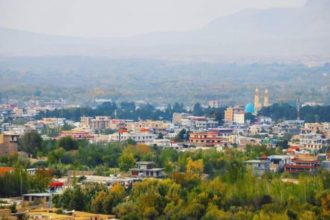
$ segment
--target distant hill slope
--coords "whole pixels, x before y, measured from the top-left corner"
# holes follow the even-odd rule
[[[21,100],[27,100],[36,94],[42,94],[41,98],[64,98],[69,101],[87,102],[99,98],[110,98],[122,100],[144,100],[159,104],[172,103],[176,101],[187,103],[194,103],[198,101],[204,103],[208,100],[220,100],[224,104],[232,105],[236,103],[245,104],[253,101],[254,90],[258,86],[261,92],[265,87],[269,89],[271,102],[291,101],[301,97],[302,102],[309,101],[330,103],[330,64],[314,67],[309,67],[299,64],[224,64],[204,62],[180,62],[134,59],[111,59],[104,57],[22,57],[0,58],[0,96]]]
[[[288,57],[315,56],[330,57],[330,0],[309,0],[303,8],[276,8],[264,10],[247,9],[232,15],[216,19],[200,30],[181,32],[174,32],[152,33],[126,38],[92,39],[88,39],[54,36],[39,34],[23,31],[4,29],[0,29],[0,55],[4,56],[11,55],[101,55],[116,57],[175,58],[179,59],[186,58],[198,59],[203,58],[207,59],[228,57]]]

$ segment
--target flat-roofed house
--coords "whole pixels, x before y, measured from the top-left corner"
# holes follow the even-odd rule
[[[154,168],[154,163],[150,161],[142,161],[136,163],[137,167],[138,168],[134,168],[130,169],[131,173],[132,176],[141,177],[149,177],[160,178],[164,176],[163,169],[164,168]]]
[[[261,176],[267,172],[271,171],[270,170],[270,164],[268,160],[249,160],[245,162],[247,166],[248,169],[251,169],[254,175]]]
[[[284,169],[285,164],[287,164],[291,162],[291,156],[287,155],[272,155],[267,157],[270,163],[270,170],[273,172],[282,172]]]
[[[284,166],[284,170],[287,172],[292,173],[299,173],[303,172],[310,173],[315,173],[318,169],[320,165],[320,161],[315,157],[310,155],[299,155],[295,157],[297,158],[292,159],[292,161]]]

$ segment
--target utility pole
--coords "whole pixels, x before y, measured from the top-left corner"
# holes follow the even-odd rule
[[[22,190],[23,186],[22,179],[22,172],[21,169],[19,173],[20,177],[20,194],[22,197]]]

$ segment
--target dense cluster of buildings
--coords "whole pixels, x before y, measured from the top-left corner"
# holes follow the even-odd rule
[[[257,114],[261,107],[266,107],[270,105],[269,91],[265,89],[261,98],[259,89],[256,88],[253,102],[249,103],[244,106],[237,106],[227,107],[224,112],[224,117],[222,121],[216,120],[215,118],[204,116],[197,116],[190,113],[173,113],[172,121],[156,120],[133,120],[113,118],[109,116],[81,117],[79,122],[70,121],[64,118],[45,118],[36,120],[30,117],[25,124],[13,124],[5,122],[1,123],[0,146],[0,156],[12,155],[17,153],[18,138],[28,131],[35,130],[42,134],[42,138],[47,139],[57,139],[69,136],[77,140],[86,140],[90,142],[122,142],[131,141],[142,144],[156,146],[172,147],[179,150],[186,150],[200,148],[207,148],[214,147],[221,150],[226,147],[236,147],[242,150],[248,145],[265,145],[269,147],[275,147],[278,143],[286,137],[292,137],[287,140],[290,151],[294,151],[296,146],[300,153],[310,153],[314,154],[323,149],[329,147],[330,139],[330,123],[306,123],[301,120],[290,120],[278,122],[273,122],[271,118],[263,117]],[[21,113],[20,117],[23,117],[27,109],[31,109],[27,112],[32,112],[32,107],[37,112],[42,109],[50,110],[57,107],[63,107],[63,102],[57,101],[52,103],[30,103],[29,107],[20,111],[18,106],[5,104],[0,105],[0,109],[4,118],[6,114],[17,115]],[[221,106],[220,102],[215,100],[208,101],[208,107],[217,108]],[[61,129],[64,125],[69,125],[70,129]],[[295,162],[299,164],[300,160]]]
[[[59,99],[59,100],[44,101],[38,100],[32,100],[23,103],[12,100],[9,102],[5,102],[7,103],[0,104],[0,121],[8,117],[13,118],[19,119],[20,118],[31,118],[31,119],[35,116],[40,112],[45,111],[49,111],[61,108],[73,107],[71,105],[67,105],[63,99]]]
[[[274,123],[271,118],[258,116],[258,111],[264,106],[270,106],[269,94],[268,89],[264,91],[262,104],[259,89],[255,89],[254,103],[249,103],[244,106],[233,106],[225,108],[223,121],[219,121],[212,117],[194,115],[190,113],[173,113],[172,121],[156,120],[133,120],[113,118],[109,116],[81,117],[79,121],[71,121],[64,118],[50,118],[34,119],[35,114],[42,110],[49,110],[64,103],[42,105],[33,103],[27,108],[21,108],[17,106],[0,105],[1,132],[0,137],[0,157],[18,154],[18,146],[19,138],[27,132],[33,130],[38,131],[43,139],[59,139],[65,137],[70,137],[76,140],[85,140],[92,143],[101,142],[133,142],[152,146],[171,147],[180,151],[215,148],[220,151],[226,148],[235,148],[244,151],[247,145],[255,146],[264,145],[271,148],[277,146],[280,141],[287,140],[287,149],[283,149],[281,155],[262,156],[245,162],[246,166],[256,175],[285,172],[294,174],[303,172],[312,174],[321,169],[330,170],[330,153],[321,153],[319,151],[330,152],[330,123],[306,123],[301,120],[288,120]],[[128,173],[122,175],[99,176],[91,171],[69,171],[66,177],[54,180],[50,183],[48,192],[42,193],[34,193],[24,194],[19,202],[26,203],[33,203],[38,200],[43,200],[47,208],[51,207],[51,198],[54,193],[60,193],[66,188],[72,186],[73,179],[83,177],[79,184],[99,183],[111,187],[118,182],[127,188],[131,186],[134,182],[141,181],[145,178],[162,178],[166,176],[163,168],[156,167],[152,161],[138,161],[135,166],[130,168]],[[53,208],[46,211],[38,210],[28,215],[35,219],[48,219],[52,218],[75,219],[108,219],[112,216],[75,212],[63,215],[52,212]],[[4,121],[9,116],[26,118],[27,123],[15,124]],[[13,167],[0,167],[0,175],[14,171]],[[220,108],[220,102],[213,100],[208,103],[209,108]],[[0,215],[4,215],[8,219],[18,219],[7,211],[3,211]],[[31,175],[36,174],[36,168],[26,170]],[[65,125],[68,129],[62,129]]]
[[[59,210],[54,208],[52,200],[54,195],[61,194],[66,190],[64,189],[72,188],[76,184],[83,186],[93,184],[101,184],[111,189],[115,184],[119,184],[126,188],[132,187],[133,183],[142,181],[147,178],[165,178],[164,168],[155,167],[154,163],[150,161],[141,161],[136,163],[136,166],[130,168],[129,172],[115,175],[105,176],[100,176],[95,173],[95,171],[91,171],[69,170],[65,176],[58,178],[53,177],[52,181],[49,184],[49,188],[45,192],[39,193],[24,193],[21,197],[7,198],[0,198],[1,204],[0,215],[0,219],[10,219],[14,220],[21,219],[60,219],[67,220],[84,219],[88,220],[92,219],[99,220],[105,220],[114,219],[115,216],[98,214],[85,212],[78,212],[74,210]],[[0,176],[16,171],[14,167],[0,167]],[[44,169],[36,168],[31,168],[26,171],[31,175],[35,175],[39,171],[44,171]],[[20,211],[16,213],[11,213],[10,209],[14,204]],[[4,207],[8,207],[8,209],[3,209]]]
[[[321,168],[330,171],[330,154],[325,154],[313,155],[301,153],[295,154],[291,154],[289,153],[284,155],[274,155],[261,157],[254,160],[250,160],[246,161],[247,165],[255,175],[262,175],[268,172],[286,172],[295,174],[296,173],[303,173],[301,172],[312,174],[317,172]]]
[[[17,153],[17,142],[18,138],[28,131],[35,130],[41,134],[44,139],[56,139],[69,136],[78,140],[87,140],[91,142],[113,142],[132,141],[149,145],[172,147],[179,149],[183,147],[215,147],[219,148],[228,147],[238,147],[243,149],[247,145],[266,145],[270,147],[276,146],[278,140],[286,136],[293,136],[289,142],[289,146],[298,146],[302,149],[310,151],[318,151],[328,146],[330,137],[329,132],[329,123],[305,123],[301,120],[289,120],[275,123],[270,118],[258,116],[257,114],[261,107],[270,105],[269,91],[266,88],[263,93],[263,102],[258,87],[255,91],[253,103],[249,103],[244,106],[239,106],[227,107],[224,112],[223,122],[211,117],[201,116],[196,116],[191,113],[173,113],[172,121],[156,120],[133,120],[113,118],[109,116],[81,117],[79,122],[70,121],[64,118],[45,118],[37,120],[26,118],[28,123],[22,124],[1,123],[0,150],[0,155],[9,155]],[[39,103],[31,102],[28,107],[19,111],[19,107],[15,105],[0,105],[3,117],[8,113],[16,115],[20,112],[26,112],[26,109],[34,109],[36,113],[41,110],[50,110],[54,108],[63,107],[63,101],[55,101],[51,103]],[[220,107],[220,102],[212,99],[207,105],[214,108]],[[72,129],[61,130],[64,125],[69,125]],[[250,117],[254,117],[253,122]],[[25,116],[22,113],[20,117]]]

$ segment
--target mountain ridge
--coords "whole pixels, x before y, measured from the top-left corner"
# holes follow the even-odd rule
[[[302,57],[311,56],[330,57],[330,43],[326,40],[330,38],[330,0],[309,0],[302,8],[274,8],[262,10],[258,9],[247,9],[228,16],[216,18],[200,29],[191,31],[177,32],[159,32],[143,34],[131,37],[119,38],[85,38],[58,36],[1,28],[0,29],[0,56],[26,56],[37,55],[46,56],[53,55],[57,56],[70,55],[124,57],[161,58],[168,59],[172,58],[181,59],[192,57],[199,59],[209,59],[213,57],[237,57],[249,56],[261,58],[266,57]]]

